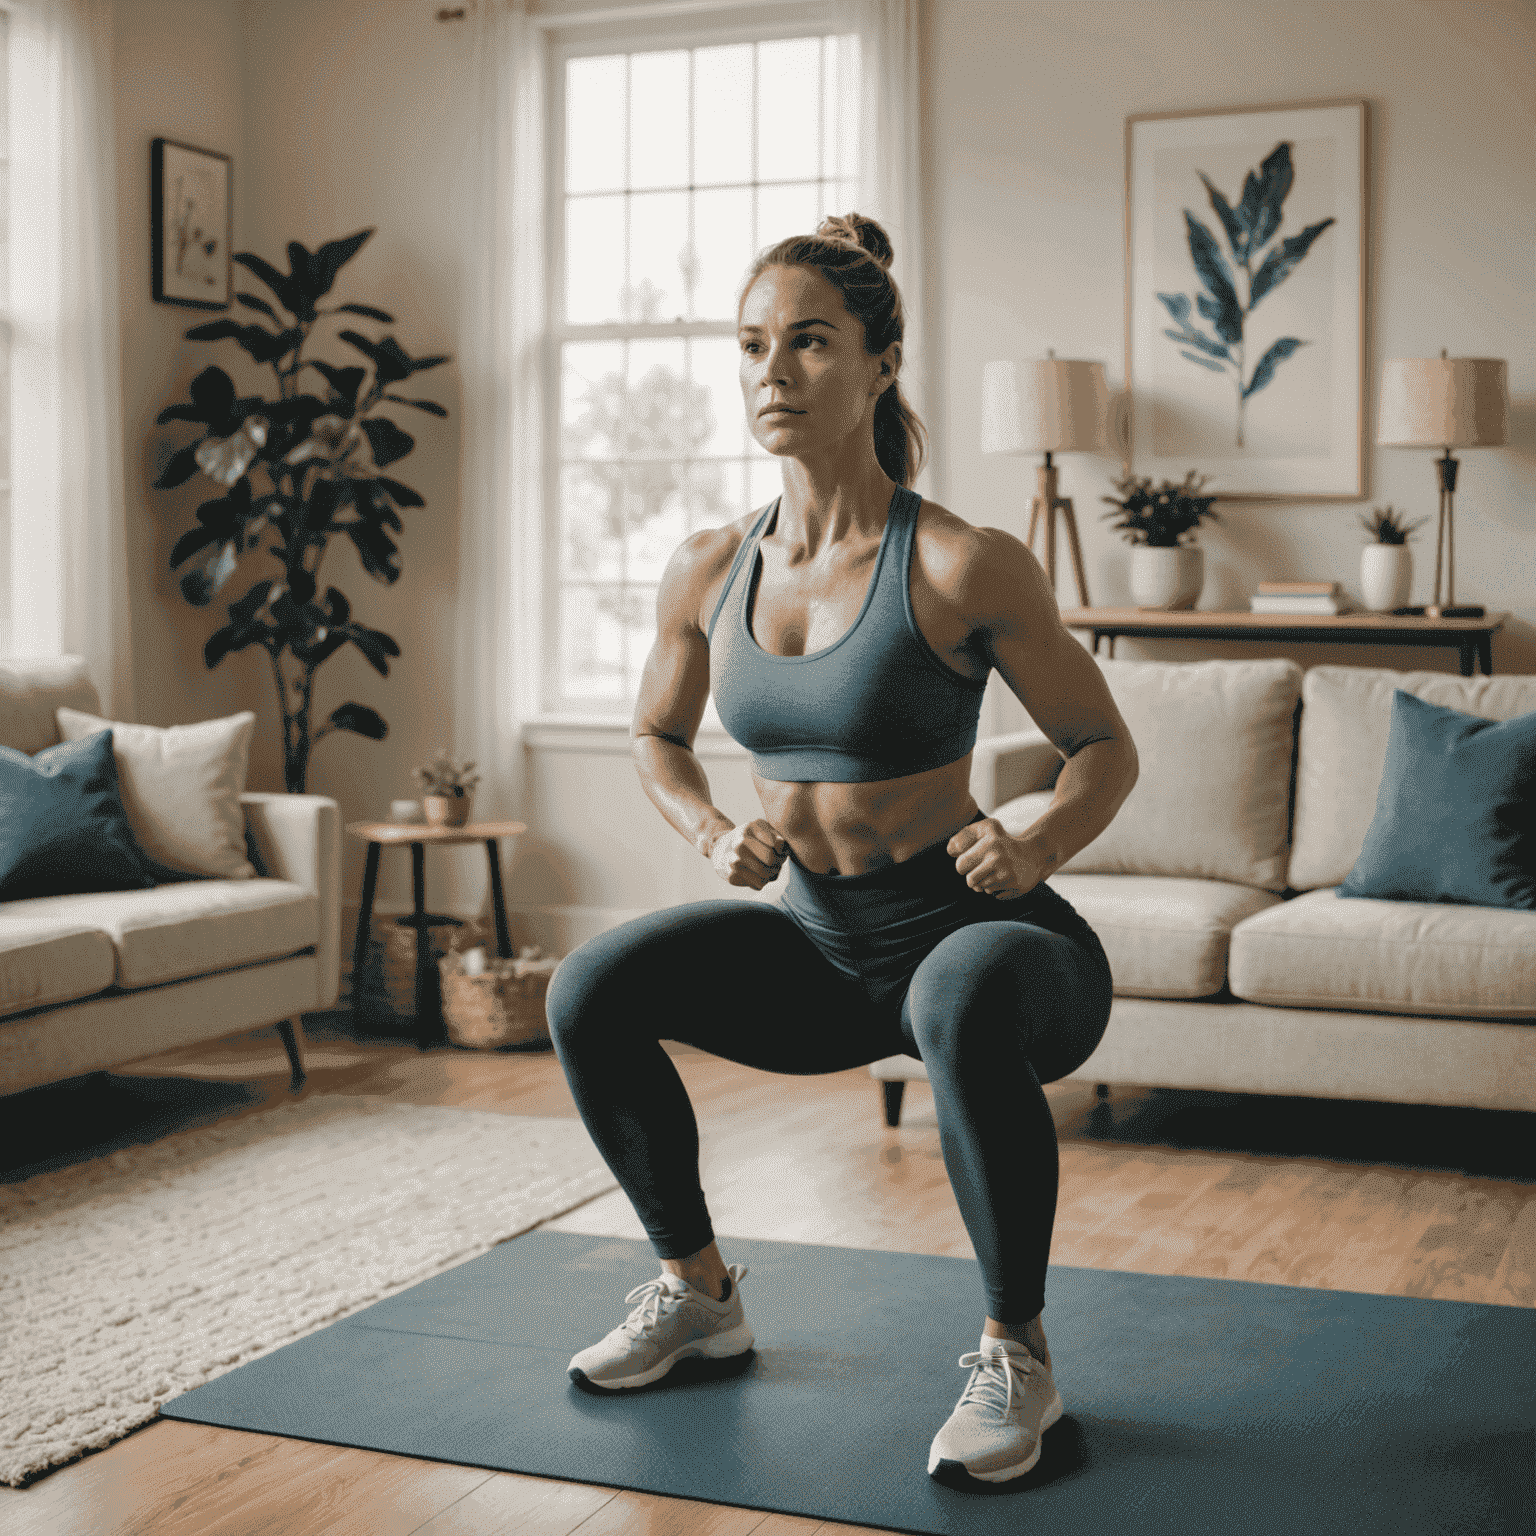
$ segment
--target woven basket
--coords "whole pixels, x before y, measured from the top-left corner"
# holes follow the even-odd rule
[[[347,994],[340,1006],[350,1006],[372,1026],[386,1033],[415,1031],[415,1001],[416,935],[414,927],[400,925],[393,916],[373,916],[360,974],[348,978]],[[438,1007],[437,962],[451,947],[483,941],[482,937],[462,938],[465,928],[445,924],[428,926],[428,1012],[435,1015]]]
[[[550,1045],[544,999],[551,976],[559,962],[556,957],[544,956],[536,947],[523,949],[518,957],[504,959],[488,953],[480,975],[465,974],[463,952],[456,950],[438,960],[443,1013],[448,1039],[454,1044],[473,1049],[494,1049],[504,1047],[546,1047]]]

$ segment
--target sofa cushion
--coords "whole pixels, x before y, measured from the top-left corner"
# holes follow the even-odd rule
[[[1236,923],[1283,900],[1278,895],[1248,886],[1199,879],[1062,873],[1051,876],[1046,883],[1072,905],[1097,933],[1109,961],[1116,995],[1170,998],[1201,998],[1220,992],[1226,977],[1229,935]]]
[[[101,730],[81,740],[47,747],[32,756],[0,745],[0,901],[83,892],[114,891],[153,885],[152,875],[128,823],[120,796],[110,730]]]
[[[1302,684],[1303,707],[1299,732],[1293,842],[1289,870],[1291,885],[1301,891],[1341,885],[1359,856],[1375,810],[1389,738],[1394,689],[1402,689],[1425,701],[1495,720],[1505,720],[1536,710],[1536,676],[1461,677],[1437,672],[1406,672],[1345,666],[1318,666],[1307,669]]]
[[[99,710],[100,701],[83,658],[76,656],[13,656],[0,660],[0,743],[31,756],[60,740],[54,711],[61,705],[88,711]]]
[[[1307,893],[1245,919],[1232,932],[1228,982],[1236,997],[1269,1004],[1479,1018],[1536,1020],[1536,913],[1510,909],[1342,897],[1333,887]]]
[[[244,811],[239,797],[245,788],[255,714],[248,710],[223,718],[167,727],[115,722],[67,706],[55,711],[60,734],[65,741],[77,740],[102,729],[110,729],[124,809],[136,840],[152,862],[157,880],[197,877],[248,879],[257,873],[246,855]]]
[[[1499,722],[1428,702],[1398,688],[1394,693],[1388,747],[1374,816],[1358,859],[1339,889],[1340,896],[1419,901],[1444,901],[1536,911],[1536,712]]]
[[[319,900],[313,892],[292,882],[257,877],[247,880],[201,880],[160,886],[145,890],[48,897],[6,904],[5,916],[97,928],[107,935],[116,951],[115,982],[124,989],[148,986],[287,955],[317,943],[319,935]]]
[[[1108,828],[1060,868],[1064,871],[1204,878],[1278,891],[1285,889],[1294,722],[1303,669],[1284,658],[1247,661],[1222,660],[1179,664],[1101,660],[1099,664],[1139,754],[1140,777]],[[1009,832],[1019,834],[1049,807],[1051,794],[1041,791],[1008,802],[994,813]]]
[[[0,908],[0,1016],[90,996],[113,984],[115,974],[115,952],[111,940],[103,931],[84,924],[14,916],[8,906]]]

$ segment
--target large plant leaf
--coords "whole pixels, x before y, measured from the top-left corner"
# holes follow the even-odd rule
[[[388,657],[400,655],[398,644],[387,633],[349,622],[341,627],[351,641],[381,676],[388,676]]]
[[[265,314],[281,324],[280,318],[270,304],[258,296],[241,291],[236,293],[235,297],[241,304]]]
[[[232,575],[239,561],[234,540],[226,542],[202,563],[181,578],[180,587],[186,599],[195,606],[206,606]]]
[[[337,368],[321,360],[307,360],[307,365],[314,368],[323,375],[337,396],[355,412],[358,395],[366,378],[367,370],[361,367]]]
[[[348,702],[333,710],[328,721],[334,728],[346,730],[374,740],[383,740],[387,736],[388,726],[384,719],[373,709],[354,702]]]
[[[195,452],[204,439],[199,439],[197,443],[189,445],[173,454],[157,479],[152,483],[155,488],[173,488],[184,483],[200,470]]]
[[[1223,363],[1186,350],[1181,350],[1181,356],[1210,370],[1223,373],[1227,371]]]
[[[361,419],[359,426],[368,439],[374,464],[380,469],[409,454],[415,445],[415,439],[386,417],[369,417]]]
[[[377,580],[391,585],[400,575],[399,552],[394,542],[376,523],[360,520],[345,524],[345,531],[352,540],[366,571]]]
[[[1175,320],[1182,325],[1188,322],[1191,307],[1189,297],[1182,293],[1169,293],[1159,292],[1155,295],[1164,305]]]
[[[1253,277],[1250,289],[1250,311],[1267,294],[1280,284],[1295,266],[1305,257],[1314,241],[1324,230],[1336,221],[1331,217],[1306,227],[1296,235],[1287,237],[1271,249]]]
[[[386,323],[394,323],[395,317],[389,313],[373,306],[354,303],[344,303],[336,306],[336,311],[354,313]]]
[[[1209,199],[1223,225],[1233,252],[1233,259],[1241,264],[1246,258],[1247,252],[1248,228],[1241,213],[1231,207],[1224,196],[1203,171],[1197,171],[1208,192]]]
[[[211,669],[226,655],[264,639],[267,631],[257,623],[236,621],[226,625],[212,634],[205,643],[204,650],[205,665]]]
[[[302,342],[302,332],[294,327],[275,333],[258,324],[243,325],[228,318],[189,328],[185,334],[188,339],[203,340],[232,339],[259,364],[272,363],[296,348]]]
[[[424,399],[412,399],[386,393],[382,398],[395,402],[412,406],[441,418],[447,416],[447,410],[437,402]]]
[[[415,490],[392,478],[383,475],[376,477],[374,483],[385,491],[396,506],[407,508],[426,506],[424,500]]]
[[[305,301],[291,277],[280,273],[261,257],[249,252],[232,254],[231,260],[244,266],[265,283],[285,309],[301,318],[300,307]]]
[[[1250,381],[1243,391],[1243,398],[1248,397],[1265,387],[1272,379],[1278,362],[1287,358],[1306,343],[1299,339],[1286,337],[1276,340],[1264,354],[1255,368]]]
[[[327,242],[320,247],[309,260],[309,292],[313,298],[320,298],[330,291],[338,271],[367,241],[375,231],[372,226],[350,236]]]
[[[1197,272],[1215,302],[1217,313],[1213,318],[1219,336],[1230,345],[1242,341],[1242,312],[1238,303],[1232,272],[1209,229],[1189,211],[1185,210],[1189,248]]]
[[[1293,183],[1294,175],[1290,142],[1281,140],[1261,164],[1261,176],[1257,215],[1253,220],[1249,251],[1255,252],[1266,243],[1279,227],[1282,217],[1282,205]]]

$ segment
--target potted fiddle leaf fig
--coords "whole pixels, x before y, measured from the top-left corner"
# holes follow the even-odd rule
[[[446,417],[443,405],[393,392],[413,376],[451,360],[447,354],[414,358],[388,333],[379,341],[351,328],[337,334],[367,365],[338,366],[302,353],[319,317],[348,313],[392,326],[395,317],[374,306],[349,302],[320,307],[341,268],[375,232],[370,228],[310,250],[295,240],[287,248],[290,270],[286,275],[252,252],[232,255],[269,289],[285,316],[259,295],[237,292],[238,303],[264,317],[248,324],[227,317],[186,330],[188,340],[230,339],[257,363],[274,368],[277,396],[241,395],[221,367],[207,366],[190,383],[191,403],[168,406],[156,421],[191,421],[203,428],[201,437],[172,454],[154,485],[170,489],[204,473],[221,492],[197,508],[197,525],[177,539],[169,565],[188,565],[179,585],[189,603],[206,607],[232,581],[243,557],[261,555],[278,562],[279,572],[258,577],[226,610],[229,618],[204,643],[205,665],[212,669],[227,655],[256,644],[268,653],[283,722],[285,789],[303,793],[314,745],[336,730],[381,741],[389,728],[378,711],[357,702],[342,703],[315,729],[310,725],[315,673],[338,650],[351,644],[382,677],[401,650],[392,636],[354,620],[349,600],[333,585],[320,590],[319,572],[332,535],[350,538],[368,575],[386,585],[400,578],[399,551],[391,535],[403,529],[399,510],[425,506],[420,494],[383,471],[411,452],[416,440],[377,409],[384,402]]]

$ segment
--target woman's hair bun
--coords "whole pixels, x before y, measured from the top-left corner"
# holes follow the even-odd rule
[[[848,241],[861,247],[885,270],[889,270],[894,258],[894,251],[882,226],[877,221],[852,211],[845,215],[828,215],[817,227],[816,234],[823,237]]]

